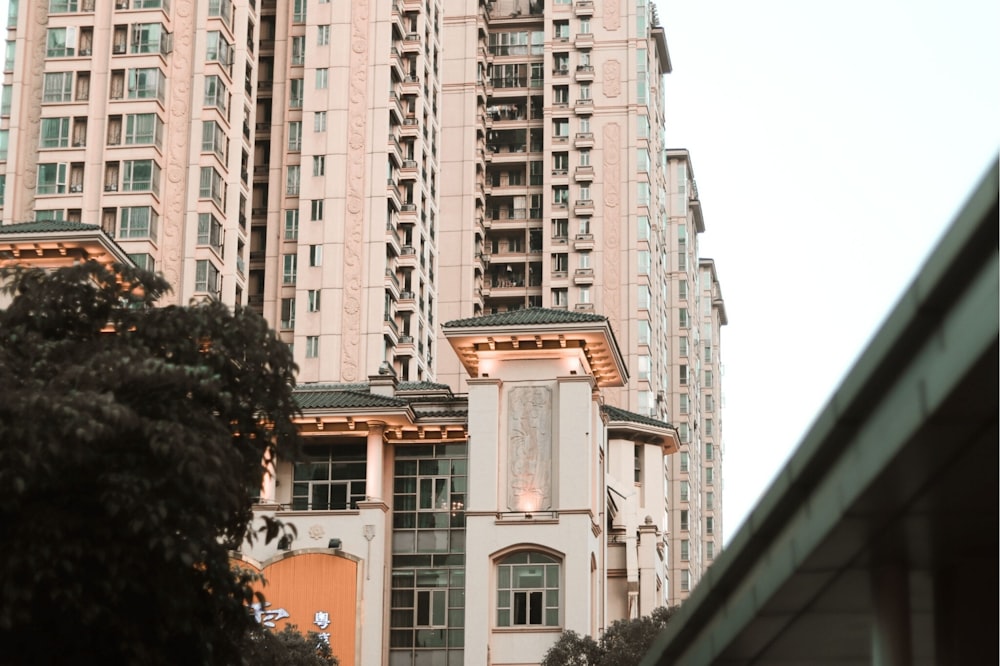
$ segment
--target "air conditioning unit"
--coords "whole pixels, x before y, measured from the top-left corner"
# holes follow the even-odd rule
[[[79,54],[81,56],[88,56],[92,55],[92,49],[86,48],[88,49],[80,49]]]
[[[117,189],[117,184],[106,184],[104,187],[104,191],[107,192],[116,192],[118,188]]]
[[[70,185],[70,192],[73,193],[81,193],[83,190],[83,186],[80,184]]]

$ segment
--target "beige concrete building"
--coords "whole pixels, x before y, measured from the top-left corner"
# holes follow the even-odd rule
[[[649,0],[356,0],[349,2],[210,0],[12,0],[0,111],[0,221],[5,226],[40,220],[93,235],[171,280],[176,303],[207,297],[256,308],[294,349],[305,415],[301,426],[317,459],[299,465],[279,464],[258,510],[283,512],[299,526],[301,541],[244,553],[260,563],[316,549],[358,565],[357,663],[486,663],[464,646],[487,645],[492,663],[532,663],[563,628],[596,634],[610,622],[684,600],[722,545],[719,328],[727,322],[714,265],[698,257],[697,235],[705,230],[689,156],[664,144],[664,75],[672,70],[663,29]],[[553,461],[544,518],[506,495],[516,475],[506,454],[516,388],[546,403]],[[456,495],[445,527],[430,506],[408,510],[440,482]],[[500,576],[538,572],[558,574],[558,583],[524,590],[501,589]],[[587,442],[573,468],[567,436]],[[476,342],[469,346],[443,322],[456,322]],[[21,245],[33,226],[17,225]]]

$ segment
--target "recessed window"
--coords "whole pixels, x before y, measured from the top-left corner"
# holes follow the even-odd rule
[[[502,627],[525,626],[559,626],[560,572],[560,562],[552,556],[537,551],[525,551],[506,556],[497,563],[497,625]]]
[[[334,445],[332,446],[304,446],[305,461],[295,463],[293,475],[292,510],[339,510],[356,509],[358,501],[364,502],[366,491],[366,448],[364,444]],[[306,357],[311,358],[318,356],[318,336],[306,336]]]
[[[317,29],[317,45],[323,46],[324,45],[328,45],[330,42],[330,25],[320,25]]]
[[[306,358],[317,358],[319,355],[319,336],[306,336]]]

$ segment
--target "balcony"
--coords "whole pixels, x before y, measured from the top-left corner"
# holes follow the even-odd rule
[[[575,168],[574,173],[574,180],[577,182],[589,182],[594,180],[594,167],[590,165],[580,165]]]
[[[575,270],[573,279],[575,285],[590,285],[594,283],[594,268],[579,268]]]
[[[387,248],[393,255],[398,256],[401,250],[401,247],[398,234],[391,224],[388,224],[386,230],[386,238]]]
[[[594,37],[592,33],[576,33],[574,40],[574,46],[578,49],[591,49],[594,45]]]
[[[594,137],[592,132],[580,132],[575,134],[574,143],[574,147],[579,148],[590,148],[594,146]]]
[[[577,115],[592,115],[594,112],[594,102],[592,98],[582,98],[575,101],[574,110]]]
[[[400,292],[399,299],[397,303],[397,312],[415,312],[417,308],[417,304],[414,292],[405,290]]]
[[[573,247],[575,251],[582,251],[593,250],[595,246],[594,235],[588,233],[586,234],[577,234],[575,237]]]
[[[575,80],[578,82],[590,82],[594,80],[595,76],[595,71],[593,66],[589,65],[578,65],[576,68]]]
[[[405,202],[401,204],[399,214],[399,224],[410,225],[416,224],[418,220],[417,208],[416,204],[409,202]]]
[[[586,17],[594,15],[594,5],[593,0],[576,0],[574,3],[574,12],[577,17]]]
[[[593,199],[581,199],[574,202],[573,210],[575,215],[580,216],[589,216],[593,215],[595,210]]]
[[[401,198],[398,186],[390,177],[387,181],[387,195],[397,211],[401,206]]]
[[[405,245],[401,247],[398,263],[399,268],[406,270],[416,269],[418,261],[415,249],[414,247]]]

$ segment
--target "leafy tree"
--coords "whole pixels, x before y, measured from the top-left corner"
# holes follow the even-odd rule
[[[295,625],[287,625],[279,632],[272,632],[266,629],[262,629],[252,634],[249,641],[249,647],[245,653],[248,663],[254,666],[339,666],[339,661],[332,653],[329,643],[322,641],[318,633],[310,631],[306,637],[300,633]]]
[[[81,660],[106,664],[240,664],[247,634],[256,627],[246,605],[253,600],[251,574],[231,569],[227,548],[251,535],[251,505],[261,481],[263,456],[295,444],[293,381],[295,367],[289,351],[256,313],[212,302],[184,307],[151,307],[170,288],[162,278],[124,265],[110,270],[92,262],[48,272],[22,268],[0,270],[0,282],[14,299],[0,314],[0,545],[0,663],[77,663]],[[266,530],[271,538],[280,530],[273,524]]]
[[[661,607],[654,610],[649,616],[628,620],[620,620],[611,624],[598,640],[569,631],[564,632],[543,658],[540,666],[632,666],[640,662],[658,633],[662,630],[678,607]]]

